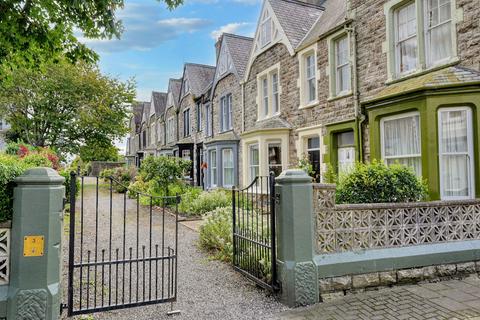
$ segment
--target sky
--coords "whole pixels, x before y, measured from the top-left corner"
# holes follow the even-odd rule
[[[117,13],[118,18],[123,21],[124,31],[120,40],[93,40],[80,37],[80,40],[96,51],[100,56],[99,64],[102,71],[107,74],[124,79],[135,78],[137,85],[137,100],[149,101],[153,90],[166,92],[169,78],[178,78],[182,76],[184,62],[188,62],[215,65],[215,41],[222,32],[226,32],[249,36],[253,36],[261,7],[261,0],[185,0],[183,5],[173,11],[169,11],[163,2],[154,0],[125,0],[125,8]]]

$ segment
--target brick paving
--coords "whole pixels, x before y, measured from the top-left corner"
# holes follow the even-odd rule
[[[390,320],[413,319],[417,320],[432,319],[465,319],[480,320],[480,279],[476,274],[466,278],[439,282],[401,286],[347,295],[327,302],[321,303],[311,307],[295,309],[278,314],[267,319],[278,319],[282,320],[339,319],[345,320],[349,319]]]

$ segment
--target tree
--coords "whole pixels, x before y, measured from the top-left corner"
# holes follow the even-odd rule
[[[8,80],[0,88],[0,108],[7,109],[7,120],[12,126],[12,130],[20,139],[29,144],[42,147],[50,147],[63,155],[67,153],[78,154],[80,147],[89,142],[109,143],[124,136],[128,131],[127,121],[130,115],[128,105],[133,99],[135,92],[134,81],[123,82],[101,74],[97,67],[81,62],[74,64],[62,60],[58,62],[47,62],[44,67],[37,71],[30,68],[21,68],[11,74]]]
[[[97,38],[110,39],[114,37],[119,38],[122,31],[122,23],[116,16],[116,11],[124,7],[124,0],[83,0],[79,1],[63,0],[1,0],[0,5],[0,62],[9,64],[11,68],[24,63],[34,66],[42,59],[64,54],[73,61],[80,59],[91,61],[98,59],[96,54],[78,41],[75,34],[81,32],[86,38]],[[157,0],[167,4],[168,8],[172,9],[183,3],[183,0]]]
[[[83,162],[100,161],[119,161],[119,152],[118,148],[113,145],[111,141],[87,141],[85,145],[81,147],[79,153],[80,157]]]

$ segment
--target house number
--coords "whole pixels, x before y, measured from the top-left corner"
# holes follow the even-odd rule
[[[44,236],[25,236],[24,239],[24,257],[40,257],[44,255]]]

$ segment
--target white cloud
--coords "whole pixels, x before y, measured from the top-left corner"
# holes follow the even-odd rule
[[[251,30],[254,25],[253,23],[243,22],[239,22],[237,23],[230,23],[220,27],[220,28],[212,31],[210,35],[215,40],[216,40],[224,33],[242,34],[246,34],[250,35],[251,34]]]
[[[125,8],[118,13],[118,17],[122,20],[125,30],[120,39],[88,39],[80,36],[79,40],[95,50],[102,53],[116,52],[129,50],[146,51],[159,46],[164,42],[178,37],[183,34],[196,32],[210,25],[211,21],[206,19],[181,17],[177,18],[161,19],[160,14],[162,10],[158,5],[153,5],[127,2]]]

